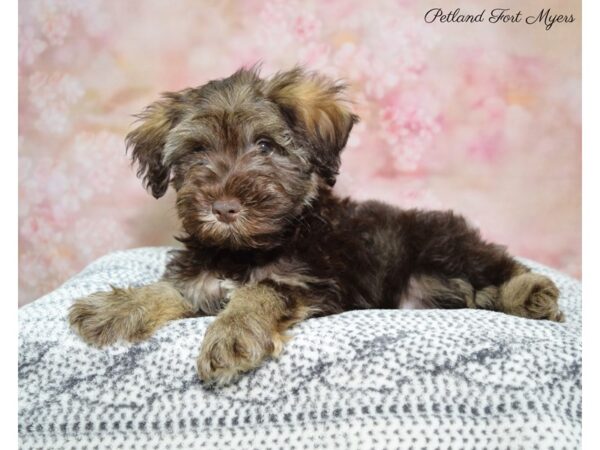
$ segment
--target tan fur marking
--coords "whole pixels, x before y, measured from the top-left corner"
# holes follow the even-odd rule
[[[499,289],[495,286],[488,286],[476,292],[474,304],[468,306],[471,308],[476,308],[492,310],[495,309],[499,293],[498,294]]]
[[[197,364],[199,377],[206,382],[222,385],[232,382],[242,373],[258,367],[265,358],[278,356],[289,338],[284,331],[293,324],[307,317],[310,312],[309,308],[300,306],[294,309],[291,314],[281,296],[271,287],[258,284],[244,286],[234,291],[226,308],[208,328],[203,339]]]
[[[342,94],[343,87],[326,77],[313,73],[306,73],[298,69],[277,74],[271,80],[271,97],[278,103],[295,109],[309,132],[314,136],[318,136],[330,145],[339,145],[345,138],[350,127],[355,118],[348,107],[348,103]]]
[[[564,315],[560,310],[558,304],[559,291],[553,281],[542,275],[530,272],[525,272],[512,278],[506,283],[500,287],[499,309],[506,313],[522,317],[536,319],[545,319],[560,322],[564,322]]]
[[[349,111],[343,109],[339,102],[343,102],[344,100],[335,89],[330,80],[323,77],[315,76],[308,76],[296,83],[287,85],[280,90],[278,94],[279,101],[286,101],[298,105],[306,123],[314,127],[320,126],[322,132],[333,133],[335,125],[332,122],[341,114],[350,114]]]
[[[136,342],[149,338],[157,329],[169,321],[193,316],[192,308],[172,285],[166,282],[159,282],[151,285],[135,288],[114,288],[109,292],[99,292],[78,300],[71,307],[69,313],[69,321],[74,330],[89,344],[99,347],[112,344],[120,339]]]

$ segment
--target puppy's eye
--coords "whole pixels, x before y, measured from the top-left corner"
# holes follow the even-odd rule
[[[259,148],[260,152],[266,155],[270,155],[271,154],[275,151],[275,145],[269,140],[265,139],[261,139],[256,142],[257,147]]]
[[[201,145],[197,145],[193,147],[192,150],[195,153],[201,153],[205,151],[205,148]]]

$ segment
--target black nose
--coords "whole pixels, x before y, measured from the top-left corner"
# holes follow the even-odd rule
[[[226,200],[219,200],[214,202],[212,206],[212,211],[215,215],[219,221],[229,223],[235,220],[241,209],[241,205],[239,201],[235,199],[228,199]]]

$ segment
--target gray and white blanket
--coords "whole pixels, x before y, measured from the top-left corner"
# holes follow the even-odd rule
[[[160,278],[167,258],[167,248],[146,248],[114,253],[99,259],[63,286],[19,311],[19,437],[21,449],[176,449],[180,448],[257,449],[438,449],[580,448],[581,418],[581,283],[547,268],[525,261],[530,267],[553,278],[561,290],[560,303],[567,316],[566,324],[529,320],[488,311],[468,310],[380,310],[356,311],[306,321],[293,328],[294,336],[278,360],[271,360],[230,387],[208,389],[196,378],[195,361],[204,331],[213,318],[193,318],[172,323],[141,344],[120,344],[101,350],[88,347],[67,327],[67,309],[75,298],[114,286],[142,285]]]

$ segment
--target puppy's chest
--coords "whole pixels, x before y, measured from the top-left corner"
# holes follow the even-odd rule
[[[233,291],[242,285],[243,283],[232,278],[229,278],[217,272],[209,271],[204,271],[194,278],[186,280],[179,285],[185,298],[197,309],[208,315],[216,315],[225,307]]]
[[[209,315],[216,315],[224,308],[237,289],[247,284],[255,284],[266,280],[270,280],[282,285],[304,288],[308,288],[311,283],[316,283],[320,280],[310,275],[307,266],[297,262],[284,260],[262,266],[250,267],[242,273],[228,274],[218,271],[205,270],[200,273],[195,277],[184,280],[177,283],[185,298],[196,308]]]

